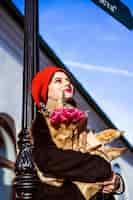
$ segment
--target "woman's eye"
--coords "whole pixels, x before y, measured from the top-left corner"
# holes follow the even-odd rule
[[[68,79],[65,80],[69,83],[70,83],[72,82]]]
[[[61,79],[56,79],[55,82],[57,83],[61,83]]]

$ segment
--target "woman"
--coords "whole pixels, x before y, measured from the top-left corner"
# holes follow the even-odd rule
[[[84,200],[84,197],[78,188],[74,183],[75,181],[82,182],[91,183],[100,182],[102,186],[101,193],[112,193],[117,189],[120,184],[119,177],[113,173],[109,162],[97,155],[92,155],[89,153],[84,153],[67,148],[65,150],[57,146],[54,140],[53,136],[43,115],[42,112],[39,111],[33,124],[32,128],[32,132],[34,144],[33,157],[38,171],[46,178],[42,183],[40,182],[36,198],[39,200],[45,200],[43,199],[52,200],[60,199],[67,200]],[[40,109],[48,110],[50,113],[56,109],[60,109],[62,100],[65,100],[66,105],[72,106],[72,107],[76,104],[73,100],[74,88],[71,82],[70,77],[64,69],[54,66],[47,66],[42,71],[37,73],[32,82],[32,95],[35,102],[38,108]],[[61,180],[61,182],[63,178],[63,183],[58,185],[55,179]],[[48,184],[49,180],[53,180],[53,185]],[[92,199],[98,199],[98,194],[97,196]]]

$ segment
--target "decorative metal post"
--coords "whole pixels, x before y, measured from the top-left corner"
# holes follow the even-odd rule
[[[39,66],[39,55],[38,50],[39,52],[38,42],[37,37],[38,39],[38,0],[25,0],[25,4],[24,31],[24,59],[23,82],[23,96],[22,119],[22,130],[19,135],[19,139],[18,144],[19,151],[16,162],[16,176],[15,183],[16,195],[16,199],[21,200],[29,200],[34,199],[34,192],[37,184],[36,173],[34,165],[32,158],[32,144],[30,138],[30,133],[29,128],[31,127],[32,121],[35,117],[36,111],[31,95],[30,85],[31,85],[32,78],[38,70]]]

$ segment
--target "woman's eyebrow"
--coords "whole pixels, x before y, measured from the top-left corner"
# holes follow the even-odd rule
[[[55,77],[55,80],[60,79],[62,79],[62,77]]]
[[[61,77],[55,77],[54,80],[64,79],[69,81],[70,82],[72,81],[70,79],[66,77],[67,78]]]

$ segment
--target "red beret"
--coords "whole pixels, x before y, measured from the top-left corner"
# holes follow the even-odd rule
[[[62,68],[55,66],[46,66],[43,70],[39,71],[34,77],[32,81],[32,96],[37,106],[40,107],[40,100],[42,99],[45,104],[47,100],[47,94],[48,86],[55,72],[60,71],[64,72],[65,73],[67,72]]]

